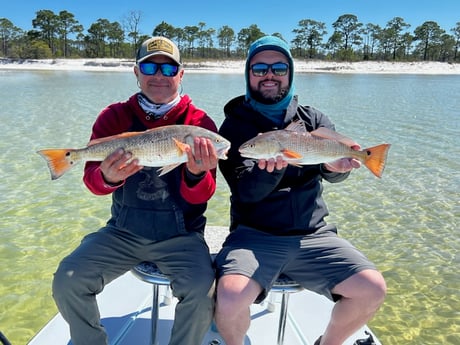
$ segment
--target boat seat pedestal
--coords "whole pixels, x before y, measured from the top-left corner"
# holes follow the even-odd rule
[[[153,293],[151,315],[151,345],[158,345],[158,334],[159,302],[159,286],[170,286],[170,281],[158,268],[154,263],[150,262],[142,262],[131,269],[131,273],[135,276],[141,280],[145,282],[151,283],[153,288]],[[165,304],[171,304],[171,298],[166,296],[165,300]]]
[[[285,328],[286,324],[288,308],[289,298],[289,294],[301,291],[303,289],[300,284],[294,281],[287,276],[282,273],[277,279],[270,290],[270,294],[277,293],[282,293],[280,315],[279,322],[277,340],[277,345],[283,345],[284,343]],[[267,311],[274,312],[274,305],[273,300],[271,297],[267,306]]]
[[[141,280],[152,284],[153,288],[153,293],[151,315],[151,345],[158,345],[158,337],[159,299],[159,286],[169,286],[171,281],[162,273],[154,263],[150,262],[143,262],[131,269],[132,274]],[[296,282],[288,277],[282,273],[275,282],[270,291],[270,293],[282,293],[280,314],[277,338],[277,345],[283,345],[289,300],[289,294],[296,292],[301,291],[302,287]],[[268,302],[267,311],[274,312],[274,305],[272,299]],[[170,304],[170,297],[166,297],[165,304]]]

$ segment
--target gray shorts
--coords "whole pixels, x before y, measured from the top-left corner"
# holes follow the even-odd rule
[[[338,284],[356,273],[365,269],[376,269],[373,263],[345,239],[338,237],[334,227],[322,229],[313,234],[296,236],[276,236],[244,226],[239,226],[229,234],[215,260],[216,269],[218,278],[227,274],[241,274],[257,281],[264,289],[255,302],[260,303],[266,296],[278,276],[283,273],[300,284],[304,288],[318,293],[327,297],[332,300],[339,296],[333,296],[331,290]]]

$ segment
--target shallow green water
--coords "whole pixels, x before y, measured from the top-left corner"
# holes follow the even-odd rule
[[[386,142],[392,144],[386,169],[380,181],[363,167],[344,183],[325,186],[325,197],[331,213],[328,221],[338,224],[341,235],[348,238],[372,259],[384,273],[389,289],[386,302],[370,324],[384,345],[401,344],[460,344],[460,277],[458,273],[460,242],[458,235],[460,208],[460,165],[459,161],[460,127],[460,76],[303,74],[296,76],[296,88],[301,102],[317,107],[331,117],[339,131],[357,140],[363,147]],[[81,182],[82,166],[77,167],[57,181],[51,181],[45,163],[34,151],[47,147],[78,147],[86,145],[95,116],[106,104],[125,99],[137,90],[132,73],[124,73],[0,71],[0,79],[2,138],[0,142],[0,199],[1,207],[0,228],[2,239],[0,243],[0,329],[15,344],[25,344],[56,312],[50,289],[52,274],[61,258],[77,246],[82,236],[104,224],[109,214],[110,197],[97,197],[88,192]],[[191,95],[197,105],[206,109],[219,126],[223,119],[222,106],[230,98],[244,92],[244,75],[190,74],[185,77],[183,90]],[[211,201],[207,214],[210,225],[226,225],[228,218],[228,190],[219,174],[219,190]]]

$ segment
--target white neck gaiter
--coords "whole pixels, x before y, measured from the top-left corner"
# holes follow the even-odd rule
[[[165,104],[157,104],[150,101],[146,96],[141,93],[138,93],[137,98],[139,105],[147,114],[155,119],[157,119],[161,117],[165,114],[176,105],[181,101],[181,97],[178,93],[177,97],[170,102]]]

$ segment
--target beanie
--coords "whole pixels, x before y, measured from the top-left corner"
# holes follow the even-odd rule
[[[246,89],[246,100],[257,110],[279,124],[281,124],[284,119],[282,116],[292,100],[294,92],[294,68],[293,59],[288,44],[283,40],[275,36],[265,36],[252,43],[249,49],[245,67]],[[272,50],[277,51],[285,55],[288,61],[289,69],[289,90],[285,97],[275,104],[262,104],[254,100],[251,95],[249,79],[250,68],[251,60],[256,54],[266,50]]]

